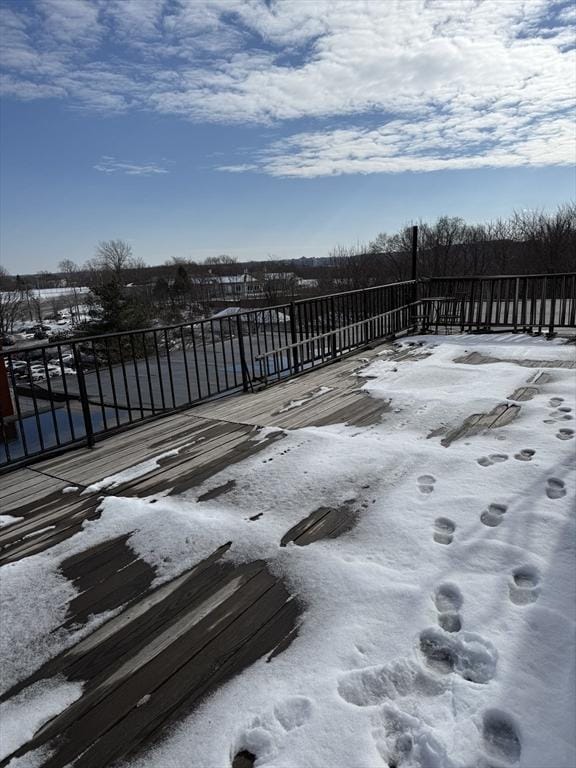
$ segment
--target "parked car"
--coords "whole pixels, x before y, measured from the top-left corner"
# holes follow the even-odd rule
[[[12,371],[14,378],[19,379],[26,377],[28,374],[28,366],[26,362],[18,360],[9,360],[9,366]]]

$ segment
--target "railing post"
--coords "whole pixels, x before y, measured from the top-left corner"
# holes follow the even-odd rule
[[[412,246],[411,253],[412,257],[411,270],[411,280],[416,281],[418,276],[417,262],[418,242],[418,226],[412,226]]]
[[[290,302],[290,321],[291,341],[293,345],[297,344],[298,340],[295,317],[296,307],[295,302]],[[292,365],[295,373],[298,372],[299,363],[298,350],[297,346],[294,346],[292,350]]]
[[[551,337],[554,335],[555,322],[556,302],[556,294],[557,278],[552,277],[552,296],[550,300],[550,306],[549,329],[548,336]],[[547,296],[545,302],[548,302]]]
[[[248,392],[249,388],[249,380],[245,352],[243,336],[242,330],[241,315],[237,313],[237,330],[239,347],[241,367],[243,390],[244,392]]]
[[[80,357],[77,345],[73,345],[73,352],[77,376],[79,392],[87,441],[88,447],[93,448],[95,443],[91,416],[85,380]]]

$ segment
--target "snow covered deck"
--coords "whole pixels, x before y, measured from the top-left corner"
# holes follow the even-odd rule
[[[0,766],[107,766],[122,758],[137,768],[154,766],[316,768],[414,768],[572,768],[575,763],[575,476],[576,347],[563,341],[508,335],[419,337],[367,351],[257,393],[211,402],[65,455],[0,477],[0,538],[2,695],[0,701]]]

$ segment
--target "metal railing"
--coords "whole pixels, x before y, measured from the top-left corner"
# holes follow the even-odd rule
[[[427,279],[419,296],[429,300],[427,327],[432,330],[442,327],[456,327],[463,331],[483,331],[507,330],[553,334],[558,328],[570,328],[576,326],[576,273],[555,274],[466,277],[444,277]]]
[[[187,323],[38,344],[22,349],[0,351],[0,408],[0,472],[81,444],[90,446],[107,435],[225,394],[250,390],[254,385],[295,375],[327,363],[375,341],[417,328],[425,332],[455,329],[464,332],[487,332],[501,330],[554,333],[555,329],[576,327],[576,273],[553,275],[469,277],[446,277],[404,282],[319,297]]]
[[[292,375],[322,365],[375,340],[409,329],[417,282],[410,281],[337,294],[176,325],[100,335],[0,351],[0,365],[5,367],[9,392],[0,397],[10,402],[0,402],[0,470],[21,465],[76,445],[93,445],[97,440],[131,426],[228,393],[246,391],[260,381]],[[329,349],[317,342],[320,336],[330,336]]]
[[[279,361],[284,354],[292,354],[293,372],[297,373],[305,367],[300,368],[299,359],[312,359],[323,364],[345,354],[348,350],[342,339],[352,333],[355,338],[361,339],[361,345],[365,346],[376,340],[393,336],[411,327],[416,327],[416,318],[421,302],[417,301],[401,307],[313,337],[295,342],[259,355],[256,359],[260,367],[260,380],[269,384],[271,366],[276,379],[282,378],[280,371]]]

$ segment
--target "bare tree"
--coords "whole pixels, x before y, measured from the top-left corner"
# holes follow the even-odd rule
[[[465,240],[466,228],[464,220],[458,217],[441,216],[433,225],[419,224],[420,252],[420,264],[422,273],[431,276],[439,276],[459,273],[458,255],[462,253],[462,249],[457,247]]]
[[[78,323],[80,314],[79,310],[80,298],[78,290],[78,281],[79,267],[75,262],[69,259],[65,259],[60,261],[58,266],[61,273],[65,275],[66,287],[73,289],[66,296],[67,304],[73,324]]]
[[[90,289],[87,301],[93,314],[97,319],[97,329],[104,331],[128,330],[147,326],[151,318],[152,307],[146,285],[140,289],[126,286],[128,282],[145,267],[144,261],[134,257],[131,246],[123,240],[100,241],[95,257],[87,262],[87,283]]]
[[[132,248],[126,241],[119,239],[114,239],[106,241],[101,241],[97,248],[95,257],[90,264],[98,270],[114,272],[118,277],[125,269],[132,267],[134,263]]]
[[[399,233],[390,236],[385,233],[381,233],[370,243],[369,248],[371,253],[378,256],[382,261],[382,269],[385,273],[386,279],[393,279],[397,281],[402,281],[410,278],[411,264],[412,232],[412,228],[408,226],[402,229]]]
[[[231,265],[239,263],[236,257],[224,254],[218,256],[208,257],[204,260],[204,264],[212,266],[217,265]]]
[[[523,243],[526,257],[533,271],[557,272],[571,269],[576,245],[576,202],[560,206],[554,214],[547,215],[542,211],[527,211],[515,212],[512,218],[511,223],[514,239]]]
[[[23,302],[22,292],[16,288],[15,282],[11,279],[7,270],[0,264],[0,334],[7,334],[12,332],[15,323],[21,313]]]

